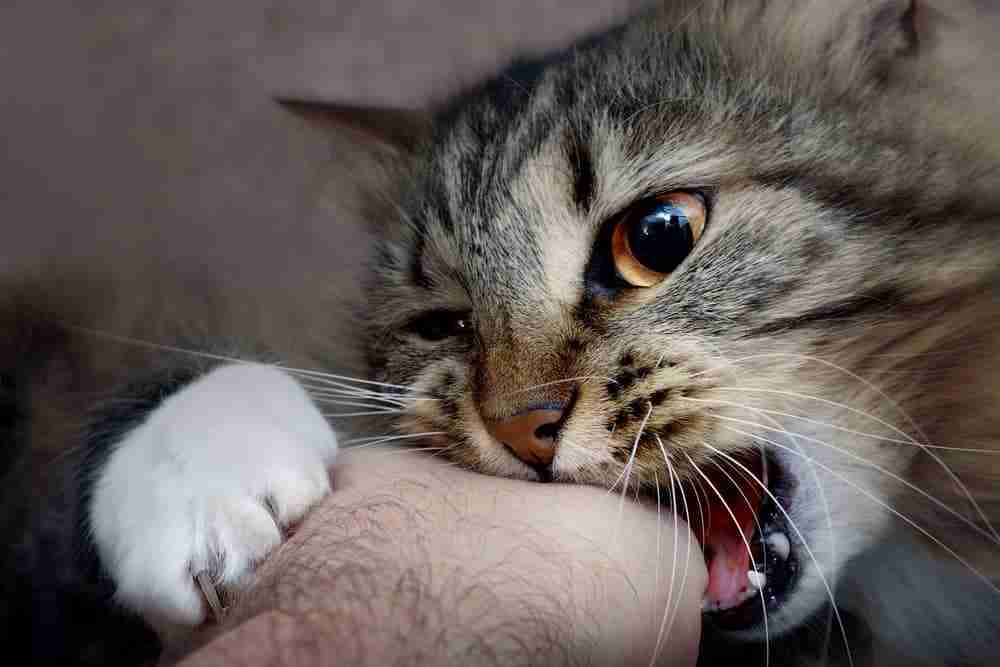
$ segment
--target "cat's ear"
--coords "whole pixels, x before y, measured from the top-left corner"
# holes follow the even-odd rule
[[[867,30],[863,35],[866,39],[870,50],[876,57],[889,60],[913,55],[918,51],[920,44],[920,35],[918,29],[918,19],[921,15],[917,0],[879,0],[871,4],[866,15]]]
[[[845,26],[847,34],[841,45],[845,58],[853,61],[854,75],[861,74],[876,82],[886,82],[898,66],[918,55],[921,49],[921,23],[925,15],[925,6],[917,0],[873,0],[866,3],[849,17]]]
[[[399,154],[411,154],[429,138],[431,130],[431,116],[429,112],[414,109],[390,108],[344,104],[287,97],[279,97],[275,100],[285,109],[323,129],[339,133],[348,132],[356,135],[372,147]]]

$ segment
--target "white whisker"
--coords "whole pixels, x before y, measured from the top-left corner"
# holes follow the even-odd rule
[[[324,388],[317,387],[303,383],[303,387],[315,398],[346,398],[364,400],[369,400],[403,406],[407,404],[408,400],[401,398],[399,394],[394,395],[390,395],[364,390],[347,390]]]
[[[356,407],[377,410],[385,410],[393,412],[399,412],[403,411],[401,408],[384,405],[373,404],[354,401],[349,401],[326,399],[314,399],[314,402],[321,405],[326,405],[346,407]]]
[[[925,443],[928,439],[916,420],[883,390],[863,377],[841,366],[821,358],[811,356],[785,353],[769,353],[773,356],[788,356],[817,363],[842,373],[866,386],[883,399],[905,418]],[[1000,542],[1000,535],[971,492],[954,471],[941,458],[925,445],[920,443],[902,430],[872,415],[866,415],[921,447],[944,471],[965,496],[995,538]],[[840,405],[847,410],[864,414],[849,406]],[[823,400],[816,397],[811,397],[815,400]]]
[[[903,521],[939,546],[981,580],[993,591],[1000,594],[1000,588],[945,543],[913,520],[875,496],[872,492],[864,488],[820,462],[813,459],[814,463],[836,478],[858,491],[884,509]],[[728,429],[749,438],[757,438],[771,445],[782,449],[799,456],[804,456],[785,446],[758,435],[754,435],[729,426],[723,426]]]
[[[661,567],[662,561],[662,525],[661,502],[661,495],[658,475],[655,468],[653,472],[654,478],[654,485],[656,496],[657,522],[656,557],[656,566],[654,580],[654,599],[658,599],[660,588]]]
[[[327,418],[346,418],[368,416],[372,416],[398,414],[401,411],[395,410],[378,410],[374,411],[367,411],[344,413],[322,413],[323,416]]]
[[[750,478],[756,481],[763,491],[772,501],[788,523],[789,527],[794,531],[806,552],[817,568],[817,573],[824,587],[831,602],[843,640],[849,665],[853,667],[854,663],[845,627],[835,603],[835,598],[819,563],[800,530],[782,505],[766,485],[760,482],[752,472],[736,459],[706,442],[703,446],[718,455],[729,461],[740,469]],[[782,447],[790,451],[795,451],[790,448]],[[755,437],[748,434],[743,434],[749,437]]]
[[[674,536],[671,575],[671,586],[658,633],[652,657],[649,666],[653,667],[657,660],[664,637],[671,631],[680,607],[681,600],[679,594],[675,602],[673,599],[674,583],[676,575],[677,547],[677,538],[680,534],[679,527],[679,521],[675,504],[675,485],[681,496],[685,514],[689,516],[689,508],[685,491],[679,481],[660,437],[657,434],[656,438],[665,463],[670,481],[670,493],[674,519]],[[691,543],[688,537],[686,545],[685,563],[678,592],[682,594],[686,587],[690,568],[691,548]]]
[[[645,427],[654,407],[650,404],[646,415],[639,427],[628,461],[625,467],[625,480],[622,486],[621,497],[619,503],[617,521],[615,531],[615,541],[617,544],[617,531],[620,525],[624,506],[625,496],[629,486],[629,480],[637,451],[638,445]]]
[[[915,442],[911,439],[895,438],[879,434],[855,430],[819,420],[803,416],[776,410],[753,407],[720,399],[701,399],[684,396],[677,396],[676,399],[691,402],[731,405],[764,414],[785,417],[824,427],[851,435],[873,439],[897,444],[956,452],[990,455],[1000,455],[1000,450],[992,450],[988,449],[955,447],[944,445],[934,445]]]
[[[831,510],[824,485],[821,480],[816,465],[809,464],[809,471],[818,493],[826,521],[828,534],[830,538],[829,552],[833,561],[837,561],[837,550]],[[804,454],[803,449],[795,435],[785,431],[794,447]],[[781,423],[769,414],[758,412],[759,417],[766,419],[777,427],[781,427]],[[768,470],[765,447],[761,446],[762,469],[766,476]],[[736,406],[747,410],[756,411],[758,410],[749,406]],[[718,354],[724,359],[728,360],[722,353],[717,350]],[[763,482],[767,483],[766,477]]]
[[[346,441],[344,442],[345,448],[353,449],[357,449],[384,444],[384,443],[410,439],[447,435],[446,432],[440,431],[435,432],[429,432],[375,437],[377,438],[362,438]]]
[[[711,414],[713,418],[721,420],[735,422],[740,424],[778,432],[829,448],[861,463],[910,489],[952,516],[991,542],[1000,543],[992,534],[965,516],[936,497],[910,482],[904,478],[855,453],[819,439],[801,434],[795,434],[781,428],[772,427],[749,420],[715,414]]]
[[[754,571],[760,571],[748,539],[743,533],[742,527],[724,497],[712,481],[695,463],[685,451],[684,455],[692,467],[709,486],[718,498],[722,506],[729,515],[747,550]],[[770,666],[770,645],[767,609],[763,585],[758,590],[758,592],[764,613],[763,617],[765,637],[765,665]],[[723,469],[723,472],[740,492],[750,510],[758,532],[764,534],[756,515],[756,509],[739,486]]]

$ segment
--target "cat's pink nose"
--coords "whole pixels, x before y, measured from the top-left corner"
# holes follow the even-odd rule
[[[564,410],[548,407],[539,409],[531,409],[509,418],[489,422],[487,426],[489,432],[497,440],[505,445],[519,458],[532,467],[547,467],[552,463],[556,448],[555,442],[564,416]]]

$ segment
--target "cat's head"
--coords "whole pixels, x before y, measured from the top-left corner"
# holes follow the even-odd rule
[[[397,425],[408,433],[434,433],[440,453],[478,471],[527,479],[661,490],[701,533],[712,572],[710,599],[723,608],[738,605],[750,557],[766,575],[767,631],[775,634],[798,624],[826,602],[847,561],[875,541],[908,489],[891,478],[912,479],[919,464],[947,479],[916,443],[930,437],[950,442],[955,380],[968,370],[946,353],[984,341],[976,337],[996,323],[997,238],[987,229],[1000,208],[975,168],[975,149],[920,129],[930,116],[903,106],[892,68],[915,50],[912,3],[883,0],[837,17],[824,14],[830,2],[696,2],[661,10],[553,57],[521,63],[437,110],[427,125],[411,124],[394,156],[398,189],[381,203],[383,234],[366,303],[370,359],[377,380],[399,386],[405,407]],[[758,595],[716,617],[740,632],[764,632]]]

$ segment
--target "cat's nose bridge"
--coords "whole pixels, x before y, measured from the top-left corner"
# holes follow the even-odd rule
[[[489,432],[496,440],[506,446],[516,456],[530,466],[537,468],[550,466],[554,458],[556,449],[556,440],[566,416],[567,408],[566,404],[547,403],[530,407],[510,417],[488,421],[486,425]]]
[[[575,364],[575,355],[567,354],[562,341],[539,336],[532,336],[512,326],[505,331],[496,332],[484,342],[476,368],[476,399],[483,417],[488,421],[528,412],[534,405],[567,405],[576,393],[578,376],[582,374]]]

